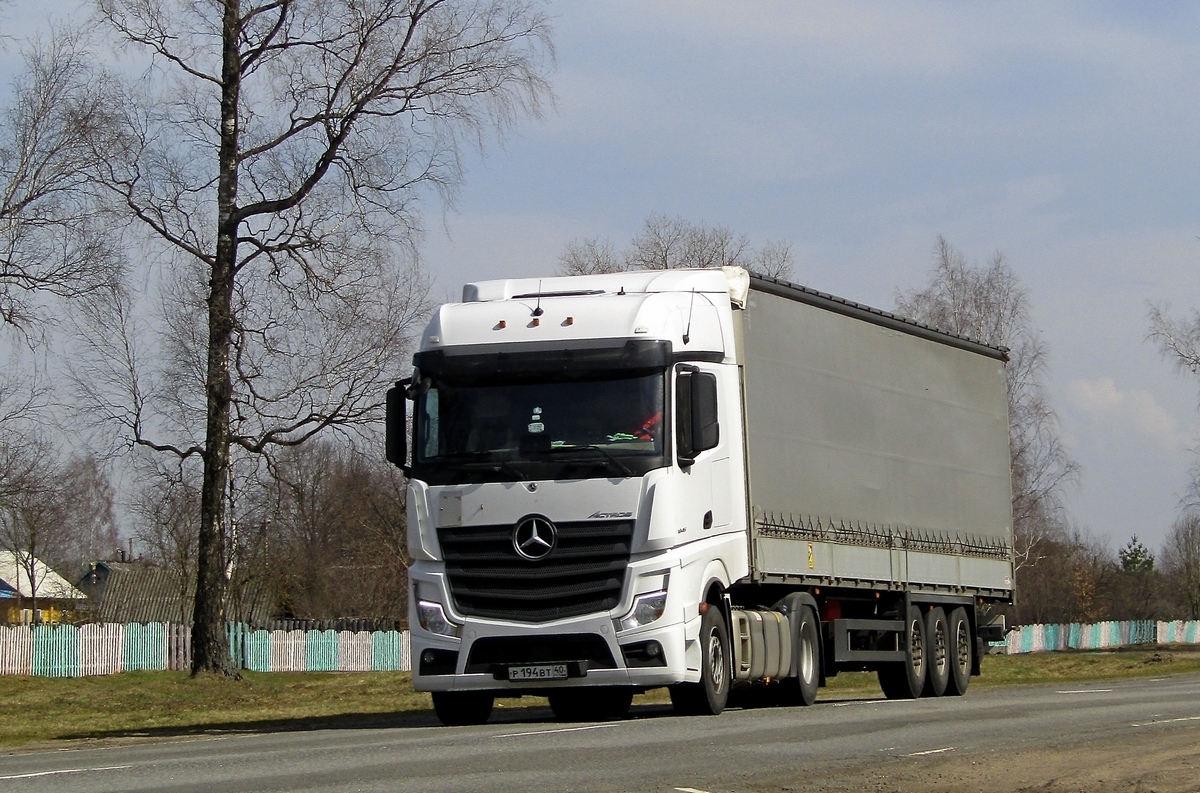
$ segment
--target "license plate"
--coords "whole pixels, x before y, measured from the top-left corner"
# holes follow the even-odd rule
[[[550,665],[534,665],[512,666],[508,667],[508,680],[513,681],[535,681],[564,679],[568,678],[568,670],[566,664],[552,664]]]

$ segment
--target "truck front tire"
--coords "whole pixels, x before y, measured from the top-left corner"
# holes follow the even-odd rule
[[[701,679],[699,683],[674,685],[669,688],[670,697],[676,713],[683,715],[719,715],[724,709],[728,699],[732,674],[731,657],[727,626],[721,610],[710,604],[702,616],[699,640],[701,644]]]

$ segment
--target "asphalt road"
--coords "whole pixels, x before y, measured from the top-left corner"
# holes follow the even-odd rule
[[[1200,675],[1159,679],[969,691],[966,697],[908,701],[822,699],[813,707],[729,711],[718,717],[676,718],[667,706],[635,706],[630,719],[621,722],[568,724],[554,722],[546,710],[499,710],[488,725],[446,729],[423,717],[385,728],[207,736],[170,742],[18,753],[0,757],[0,790],[8,793],[66,791],[205,791],[427,791],[535,793],[539,791],[708,791],[715,793],[779,787],[779,780],[809,781],[848,765],[884,764],[897,758],[936,756],[941,764],[954,756],[1060,747],[1064,752],[1091,744],[1191,731],[1200,745]]]

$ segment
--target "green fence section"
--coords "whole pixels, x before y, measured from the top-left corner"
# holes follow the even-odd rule
[[[274,667],[272,649],[278,642],[290,647],[302,635],[304,650],[304,663],[300,669],[293,661],[286,666],[286,671],[409,671],[409,635],[407,631],[370,631],[370,660],[368,665],[357,661],[355,653],[347,652],[343,645],[351,643],[358,644],[366,637],[366,632],[333,631],[281,631],[247,630],[239,626],[231,629],[231,653],[241,668],[261,672],[281,671]]]
[[[190,670],[190,627],[155,623],[149,624],[0,626],[0,674],[74,677],[135,671]],[[238,668],[262,672],[287,671],[408,671],[411,667],[408,631],[277,631],[255,630],[241,624],[228,625],[231,659]]]
[[[339,655],[339,635],[337,631],[329,630],[327,631],[310,631],[306,633],[305,644],[306,671],[337,671]]]
[[[38,676],[61,677],[79,677],[79,629],[72,625],[53,626],[47,625],[37,625],[32,627],[32,674]]]
[[[372,669],[380,671],[403,671],[411,668],[407,657],[409,633],[402,634],[394,632],[375,632],[372,636]]]
[[[152,623],[148,624],[129,624],[124,627],[124,650],[123,671],[160,671],[167,668],[166,657],[166,630],[163,624]]]
[[[1019,626],[1009,633],[1005,643],[1008,654],[1086,649],[1107,649],[1143,645],[1180,643],[1185,644],[1200,643],[1200,620],[1165,622],[1150,620],[1133,621],[1107,621],[1095,623],[1041,624]]]

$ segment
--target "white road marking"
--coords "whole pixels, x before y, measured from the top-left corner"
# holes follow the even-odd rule
[[[1135,723],[1131,724],[1132,727],[1137,727],[1152,726],[1156,725],[1192,721],[1200,721],[1200,716],[1194,716],[1190,717],[1184,717],[1172,719],[1149,721],[1151,722]]]
[[[910,700],[899,700],[879,699],[877,700],[865,700],[831,703],[835,707],[840,707],[866,705],[871,705],[892,704],[905,702]]]
[[[708,793],[708,791],[702,791],[694,788],[678,787],[673,790],[683,793]]]
[[[534,731],[503,734],[494,737],[498,738],[519,737],[550,734],[564,733],[616,727],[616,724],[600,724],[587,726]]]
[[[1084,689],[1080,690],[1061,690],[1055,693],[1062,694],[1082,694],[1105,693],[1111,693],[1114,689]]]
[[[914,757],[930,755],[953,751],[955,747],[946,747],[944,748],[906,754],[905,757]]]
[[[7,780],[25,779],[49,776],[103,771],[127,769],[133,767],[128,765],[120,766],[83,768],[38,772],[4,776],[0,776],[0,781]]]

